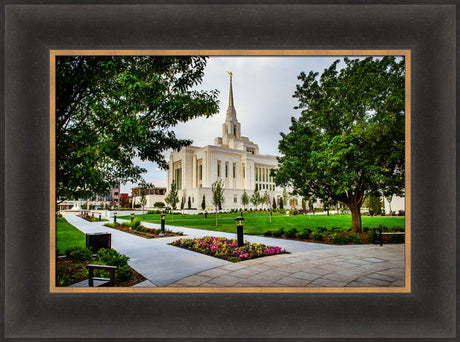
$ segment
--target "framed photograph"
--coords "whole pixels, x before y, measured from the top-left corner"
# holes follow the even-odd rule
[[[455,336],[455,143],[455,19],[452,6],[330,5],[155,5],[12,5],[5,6],[5,180],[3,197],[5,216],[5,311],[4,338],[108,338],[112,339],[199,338],[221,339],[258,337],[263,339],[366,338],[449,338]],[[56,252],[56,194],[62,190],[56,179],[62,174],[56,137],[58,96],[56,85],[63,65],[73,65],[72,56],[198,56],[209,56],[215,70],[220,70],[228,88],[218,88],[225,99],[220,101],[221,112],[228,107],[225,122],[211,124],[207,130],[185,123],[185,130],[203,138],[214,128],[215,143],[204,143],[170,155],[163,195],[170,196],[171,182],[179,183],[178,203],[185,211],[199,208],[201,216],[212,212],[201,201],[212,202],[215,180],[222,180],[226,196],[222,210],[233,212],[241,202],[240,183],[268,194],[268,201],[253,203],[253,212],[245,214],[248,225],[252,215],[256,217],[259,203],[270,223],[274,206],[279,206],[283,193],[275,187],[267,147],[243,135],[246,122],[269,132],[269,127],[257,122],[257,115],[239,117],[237,80],[244,71],[260,67],[262,75],[276,72],[270,64],[263,70],[262,58],[282,61],[323,56],[335,60],[344,55],[364,62],[367,55],[383,61],[395,55],[394,63],[403,63],[404,92],[405,190],[405,244],[392,246],[391,256],[378,247],[340,247],[313,252],[285,254],[269,265],[258,262],[261,258],[232,264],[226,259],[195,268],[182,260],[187,270],[161,273],[159,264],[149,263],[151,271],[146,279],[138,279],[138,286],[98,287],[59,286],[66,281],[57,271],[60,261]],[[98,210],[87,211],[74,203],[77,212],[64,214],[66,219],[83,222],[82,214],[89,211],[88,221],[102,220]],[[359,273],[351,280],[349,265],[360,260],[359,268],[376,267],[371,278]],[[156,217],[137,233],[146,235],[156,227],[164,234],[164,217]],[[230,60],[239,58],[248,69],[223,70]],[[301,195],[296,203],[294,193],[289,200],[292,213],[304,210]],[[315,260],[326,273],[294,267]],[[331,232],[336,244],[349,236],[346,232]],[[111,229],[115,248],[123,249],[116,231]],[[282,236],[300,239],[298,232],[285,229]],[[244,163],[232,161],[238,150],[244,151]],[[72,139],[89,138],[82,126]],[[244,220],[232,224],[241,249],[237,225],[243,229]],[[283,247],[264,246],[264,251],[282,253]],[[179,234],[174,223],[172,214],[168,234]],[[271,135],[258,132],[260,141],[275,140]],[[293,81],[304,81],[303,90],[307,94],[308,76]],[[98,206],[97,201],[85,200],[86,205]],[[109,215],[106,220],[115,224],[117,218]],[[91,235],[93,228],[78,228]],[[398,237],[396,229],[384,233]],[[185,234],[194,237],[195,230],[189,229]],[[239,251],[238,258],[246,258],[247,253]],[[270,114],[266,109],[264,120],[268,123]],[[282,115],[273,126],[280,128]],[[175,262],[172,255],[162,263]],[[261,89],[267,82],[260,75]],[[119,220],[130,219],[117,212]],[[140,251],[136,261],[140,266],[142,257]],[[91,96],[91,104],[97,104],[96,96]],[[301,101],[299,85],[295,96]],[[258,268],[257,278],[249,272]],[[317,201],[323,209],[326,199]],[[277,241],[272,236],[263,241]],[[74,173],[81,172],[75,163]],[[295,251],[294,240],[289,240]]]

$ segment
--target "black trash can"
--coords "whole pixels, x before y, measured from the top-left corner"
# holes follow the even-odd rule
[[[98,249],[105,248],[110,249],[111,247],[111,234],[109,233],[92,233],[94,234],[87,233],[86,236],[86,247],[90,249],[93,253],[97,253]]]

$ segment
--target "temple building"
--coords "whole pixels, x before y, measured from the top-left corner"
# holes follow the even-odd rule
[[[211,186],[217,180],[223,180],[225,199],[223,209],[242,208],[241,197],[245,190],[250,197],[257,188],[262,196],[267,191],[272,201],[275,197],[278,203],[284,189],[276,187],[273,179],[270,175],[270,170],[276,168],[278,163],[275,155],[260,155],[258,145],[241,135],[241,125],[238,121],[234,102],[232,84],[232,73],[230,77],[229,102],[225,121],[222,127],[222,136],[216,138],[213,145],[208,145],[203,147],[189,146],[171,153],[169,160],[168,179],[168,191],[174,179],[178,188],[179,199],[185,199],[185,208],[190,196],[192,208],[200,209],[204,194],[207,209],[213,208]],[[247,208],[254,207],[250,203]]]

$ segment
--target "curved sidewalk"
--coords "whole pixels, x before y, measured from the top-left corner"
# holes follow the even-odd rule
[[[137,285],[140,286],[203,286],[207,287],[228,286],[404,286],[404,245],[387,245],[381,246],[367,245],[338,246],[248,235],[243,236],[247,241],[279,246],[292,253],[261,258],[234,263],[169,245],[168,244],[180,237],[148,239],[103,226],[104,222],[89,222],[69,213],[63,214],[69,223],[85,233],[106,232],[112,233],[112,248],[130,257],[129,265],[149,280]],[[173,226],[166,226],[170,230],[184,233],[187,238],[201,237],[209,235],[235,238],[237,234]],[[144,226],[158,228],[158,224],[143,222]]]

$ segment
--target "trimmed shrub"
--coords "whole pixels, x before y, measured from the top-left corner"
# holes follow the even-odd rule
[[[347,242],[347,238],[345,236],[335,233],[334,232],[331,236],[331,241],[335,244],[342,245],[346,243]]]
[[[93,258],[91,250],[85,247],[79,247],[81,246],[77,247],[72,247],[68,249],[65,253],[69,259],[70,259],[74,262],[87,262],[92,260]]]
[[[302,239],[309,239],[310,237],[310,231],[307,229],[302,231],[296,234],[297,238]]]
[[[268,237],[273,236],[273,235],[272,231],[268,230],[264,233],[264,236]]]
[[[132,229],[137,230],[138,230],[141,225],[141,220],[137,218],[135,218],[131,224],[132,225],[130,225]]]
[[[405,235],[391,235],[391,243],[404,243],[405,241]]]
[[[317,227],[316,231],[320,233],[323,233],[327,231],[327,228],[325,227]]]
[[[275,237],[281,237],[283,235],[284,231],[284,229],[283,228],[273,231],[272,236]]]
[[[159,214],[162,212],[159,210],[148,210],[147,214]],[[159,203],[161,203],[160,201]]]
[[[285,236],[288,238],[294,238],[296,237],[297,229],[295,228],[293,228],[289,230],[285,233]]]
[[[361,240],[359,236],[355,233],[350,233],[347,238],[347,241],[348,243],[359,244],[361,243]]]
[[[315,231],[314,233],[313,231],[313,239],[316,241],[322,241],[323,239],[323,234],[322,234],[319,232]]]
[[[374,243],[374,238],[375,238],[373,230],[372,231],[370,228],[369,233],[367,237],[367,241],[370,243]]]

